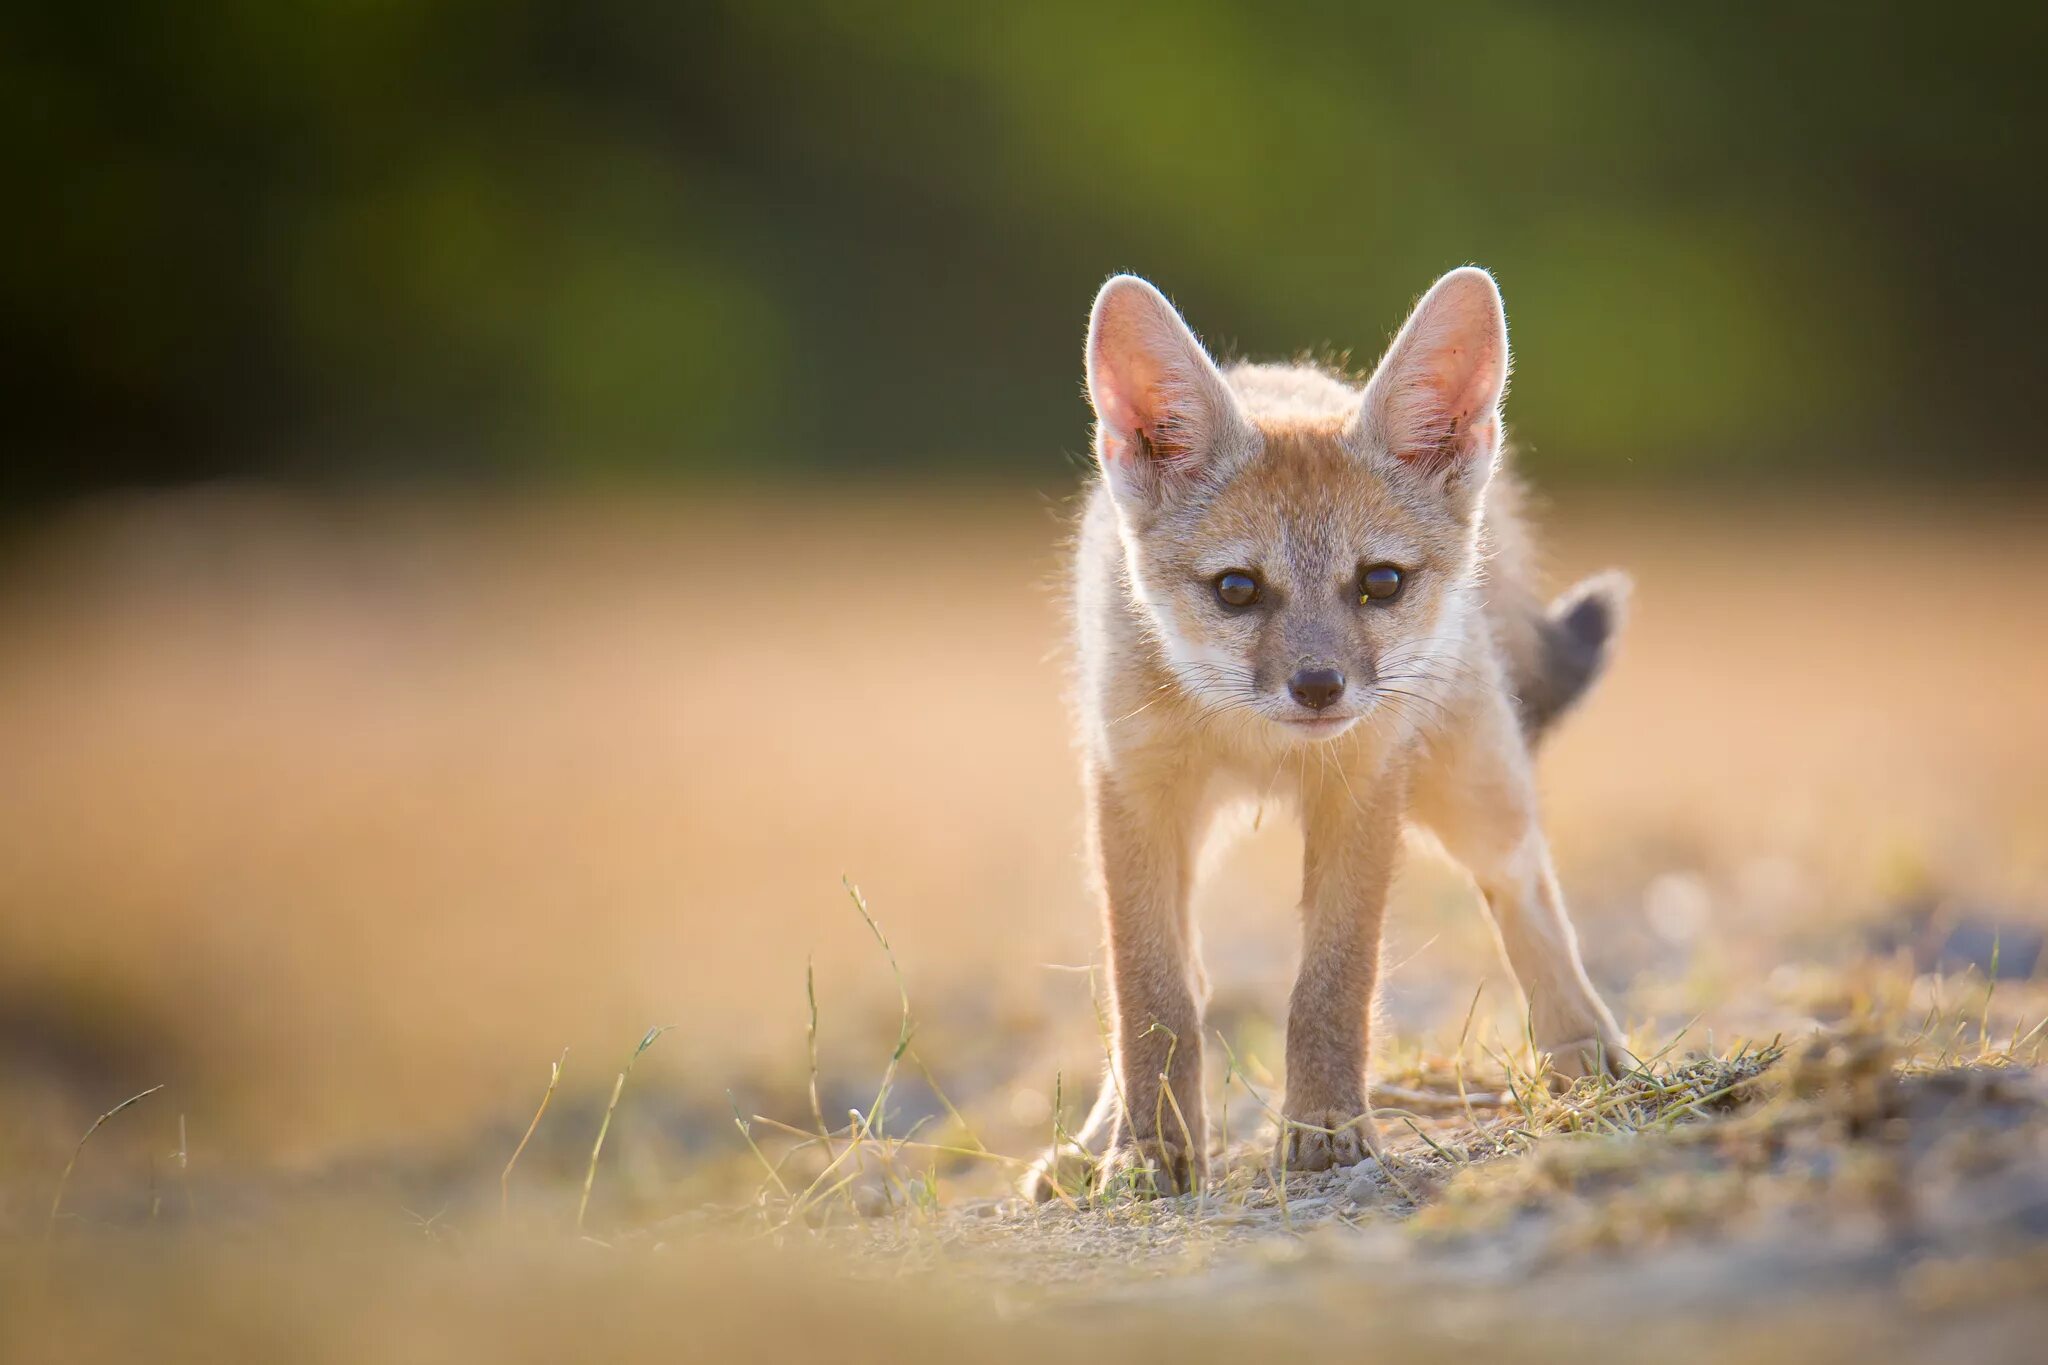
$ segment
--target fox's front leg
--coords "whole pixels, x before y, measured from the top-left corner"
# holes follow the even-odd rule
[[[1302,961],[1290,1002],[1287,1029],[1287,1087],[1279,1158],[1290,1169],[1313,1170],[1353,1164],[1378,1150],[1365,1091],[1370,1017],[1377,982],[1385,903],[1399,840],[1400,797],[1396,784],[1323,773],[1312,796],[1304,794],[1305,855],[1302,910],[1304,921]]]
[[[1196,936],[1189,915],[1189,894],[1199,829],[1195,804],[1174,785],[1134,793],[1120,788],[1107,773],[1091,779],[1092,833],[1106,915],[1113,1025],[1114,1085],[1119,1090],[1111,1136],[1097,1184],[1106,1189],[1120,1185],[1138,1192],[1171,1193],[1193,1189],[1206,1175],[1206,1126],[1201,1083],[1203,1053]]]

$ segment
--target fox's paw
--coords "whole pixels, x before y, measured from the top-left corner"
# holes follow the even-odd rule
[[[1276,1160],[1288,1171],[1322,1171],[1330,1168],[1355,1165],[1366,1158],[1379,1156],[1377,1137],[1370,1117],[1361,1104],[1357,1109],[1314,1107],[1287,1114],[1277,1145]]]
[[[1560,1042],[1538,1043],[1539,1051],[1548,1055],[1550,1076],[1553,1083],[1567,1085],[1581,1078],[1596,1076],[1619,1078],[1639,1068],[1640,1064],[1617,1030],[1610,1026],[1593,1033]]]
[[[1061,1143],[1042,1154],[1027,1171],[1020,1185],[1020,1194],[1036,1204],[1058,1199],[1069,1202],[1086,1195],[1095,1178],[1099,1163],[1095,1155],[1076,1143]]]
[[[1206,1176],[1206,1157],[1198,1151],[1192,1151],[1177,1139],[1151,1137],[1119,1139],[1101,1161],[1096,1174],[1094,1193],[1102,1199],[1127,1195],[1140,1198],[1162,1197],[1192,1192]]]

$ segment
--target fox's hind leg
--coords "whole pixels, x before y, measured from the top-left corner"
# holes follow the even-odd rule
[[[1512,705],[1497,688],[1474,693],[1462,715],[1432,742],[1431,756],[1414,776],[1410,817],[1432,831],[1446,850],[1471,873],[1487,905],[1505,959],[1526,996],[1534,1044],[1563,1076],[1574,1077],[1600,1070],[1616,1075],[1635,1065],[1617,1025],[1586,974],[1540,824],[1530,756]]]

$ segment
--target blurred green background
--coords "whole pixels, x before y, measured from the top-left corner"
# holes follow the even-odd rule
[[[1078,345],[1092,288],[1117,268],[1157,279],[1222,350],[1259,356],[1328,343],[1369,359],[1435,272],[1468,260],[1494,267],[1505,286],[1520,360],[1512,420],[1544,477],[1649,480],[1819,476],[1831,468],[2024,477],[2043,445],[2024,409],[2048,351],[2038,324],[2048,291],[2029,263],[2041,232],[2048,6],[1517,6],[1422,6],[1038,3],[1007,7],[421,0],[213,0],[201,5],[16,6],[0,24],[0,133],[19,193],[0,223],[0,357],[13,381],[1,492],[32,501],[103,487],[237,475],[322,482],[416,476],[557,481],[907,470],[1059,478],[1085,442]]]

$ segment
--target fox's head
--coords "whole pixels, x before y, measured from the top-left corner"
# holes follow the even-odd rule
[[[1480,532],[1485,489],[1499,456],[1509,353],[1503,306],[1493,279],[1481,269],[1463,268],[1446,275],[1424,296],[1363,389],[1305,366],[1239,366],[1221,372],[1169,302],[1149,283],[1128,274],[1110,279],[1094,302],[1087,348],[1087,384],[1097,418],[1094,450],[1114,502],[1133,593],[1177,679],[1196,700],[1220,713],[1250,713],[1301,737],[1332,738],[1384,704],[1392,713],[1427,707],[1454,664],[1451,643],[1477,624]]]

